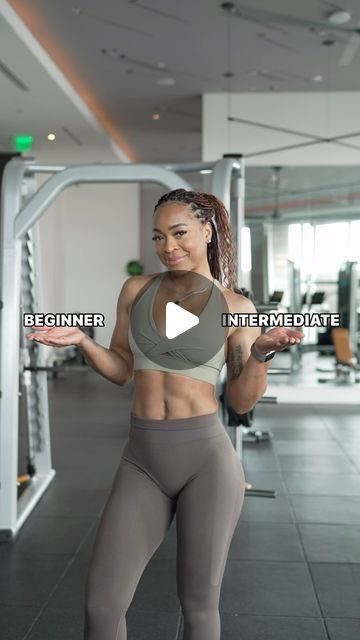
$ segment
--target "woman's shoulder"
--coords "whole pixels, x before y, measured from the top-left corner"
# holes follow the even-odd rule
[[[135,300],[140,292],[143,293],[148,287],[151,283],[160,273],[150,273],[148,274],[134,275],[129,277],[124,283],[123,288],[128,304],[132,305]]]
[[[220,290],[224,297],[228,307],[230,313],[251,313],[256,312],[255,306],[251,300],[242,294],[234,291],[220,284],[219,283]]]

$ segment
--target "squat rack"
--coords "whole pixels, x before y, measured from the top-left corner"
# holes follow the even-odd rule
[[[21,314],[41,312],[43,302],[38,220],[55,199],[69,186],[82,183],[159,183],[169,190],[179,188],[192,189],[179,173],[212,169],[210,191],[224,202],[231,215],[231,223],[238,246],[244,219],[244,169],[242,160],[237,157],[226,157],[212,163],[192,163],[172,165],[132,164],[98,164],[62,166],[37,165],[34,160],[11,160],[5,167],[1,188],[0,307],[0,541],[14,538],[57,473],[52,467],[46,370],[31,371],[23,369],[31,364],[41,367],[45,367],[47,350],[42,343],[27,345]],[[23,377],[28,430],[29,447],[35,472],[21,496],[17,497],[18,452],[20,373]],[[36,175],[41,173],[52,174],[41,187],[37,188]],[[238,258],[238,279],[240,279],[240,262]]]

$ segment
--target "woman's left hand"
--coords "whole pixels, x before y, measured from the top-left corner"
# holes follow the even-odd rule
[[[263,354],[266,354],[271,351],[282,351],[286,348],[295,344],[298,344],[305,335],[303,332],[287,328],[282,327],[280,328],[274,328],[258,337],[255,341],[255,346],[258,351]]]

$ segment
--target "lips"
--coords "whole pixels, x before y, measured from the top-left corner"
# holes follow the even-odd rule
[[[167,260],[167,263],[171,265],[174,265],[183,260],[186,256],[182,256],[180,257],[175,259]]]

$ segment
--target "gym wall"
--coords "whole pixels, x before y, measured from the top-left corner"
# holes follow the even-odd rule
[[[105,314],[105,328],[95,328],[95,340],[104,346],[109,345],[116,318],[116,305],[119,293],[124,282],[129,276],[124,268],[128,260],[139,257],[139,187],[135,185],[93,184],[84,184],[66,189],[40,219],[41,256],[44,292],[44,309],[38,311],[51,312],[97,312]]]

